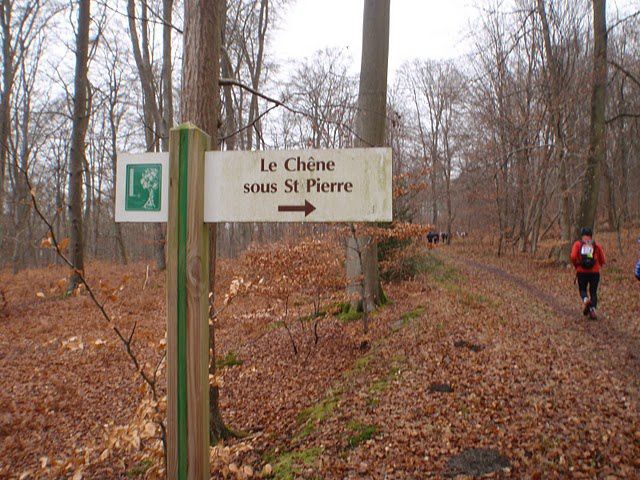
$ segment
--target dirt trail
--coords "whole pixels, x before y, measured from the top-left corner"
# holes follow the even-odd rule
[[[636,389],[636,398],[640,398],[640,338],[620,329],[613,319],[601,314],[599,321],[586,321],[577,309],[575,301],[571,307],[565,298],[561,299],[545,291],[534,283],[494,265],[467,259],[463,262],[455,256],[448,254],[444,254],[448,261],[454,263],[460,268],[470,268],[477,271],[486,272],[503,281],[514,285],[524,293],[545,305],[562,321],[561,328],[570,330],[582,335],[587,335],[599,345],[606,346],[606,351],[615,353],[610,360],[611,366],[628,380],[630,385],[634,385]],[[570,294],[576,294],[571,289]]]
[[[346,382],[338,382],[340,395],[331,414],[316,424],[305,440],[306,444],[326,448],[322,456],[325,478],[443,478],[456,455],[468,454],[470,448],[493,449],[509,459],[511,468],[494,473],[499,478],[618,478],[639,478],[640,471],[632,461],[621,459],[627,455],[636,458],[640,442],[636,429],[637,409],[631,393],[633,368],[619,359],[629,353],[607,329],[606,322],[586,322],[568,300],[554,295],[555,284],[531,281],[510,264],[493,265],[489,256],[475,255],[472,261],[454,249],[443,248],[433,251],[425,276],[415,280],[428,289],[402,301],[405,314],[387,325],[391,332],[358,362],[358,372]],[[349,426],[371,427],[376,433],[358,449],[329,443],[349,434]],[[571,286],[566,275],[561,281],[563,293]]]
[[[466,265],[479,270],[483,270],[493,274],[501,279],[512,283],[527,293],[546,304],[549,307],[560,317],[564,316],[575,317],[575,308],[571,308],[562,302],[556,297],[551,295],[529,282],[516,275],[510,273],[493,265],[479,263],[479,262],[467,260]]]

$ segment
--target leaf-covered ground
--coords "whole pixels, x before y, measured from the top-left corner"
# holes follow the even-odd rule
[[[222,410],[227,423],[247,436],[212,449],[213,478],[273,477],[278,479],[407,478],[440,478],[462,472],[452,457],[472,449],[487,449],[509,460],[488,476],[510,478],[640,478],[639,361],[640,349],[640,286],[631,273],[634,252],[630,242],[625,255],[618,254],[608,238],[602,242],[611,260],[601,287],[601,320],[587,323],[582,317],[570,269],[524,255],[493,256],[491,246],[470,238],[451,247],[423,250],[416,257],[420,273],[411,280],[384,285],[391,302],[373,315],[371,334],[364,338],[360,321],[340,312],[331,294],[322,300],[322,315],[314,319],[310,305],[301,301],[289,306],[289,315],[283,319],[283,303],[251,292],[237,297],[217,321]],[[6,307],[0,301],[0,478],[142,478],[158,472],[144,456],[154,439],[135,429],[136,444],[106,447],[115,427],[137,424],[136,411],[145,395],[126,355],[85,295],[62,299],[63,268],[55,267],[13,274],[1,272],[0,285],[6,296]],[[91,284],[100,285],[105,298],[118,289],[108,308],[125,331],[137,323],[134,348],[151,368],[162,355],[164,332],[164,276],[152,273],[144,288],[146,265],[118,266],[93,262],[88,269]],[[248,261],[220,261],[218,298],[223,298],[233,277],[257,275]]]

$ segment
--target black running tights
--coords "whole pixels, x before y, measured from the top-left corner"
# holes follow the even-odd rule
[[[598,299],[597,298],[597,291],[600,279],[600,273],[577,273],[577,280],[581,298],[583,299],[587,297],[587,289],[588,289],[592,307],[596,308]]]

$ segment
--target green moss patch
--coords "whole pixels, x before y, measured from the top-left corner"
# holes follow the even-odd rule
[[[379,431],[379,427],[377,425],[360,423],[361,422],[351,421],[347,426],[351,433],[347,440],[349,448],[355,448],[361,444],[369,440]]]
[[[339,313],[337,316],[339,320],[345,323],[347,323],[359,320],[362,318],[362,312],[358,312],[357,310],[350,310],[348,311]]]
[[[441,259],[432,254],[425,254],[422,258],[422,262],[421,266],[423,271],[429,276],[429,278],[439,283],[454,283],[461,280],[461,274],[454,268],[445,264]]]
[[[243,360],[239,359],[236,353],[230,350],[224,357],[219,357],[216,361],[216,368],[221,369],[228,367],[238,366],[243,364]]]
[[[388,379],[385,378],[377,381],[373,383],[369,389],[369,393],[376,394],[384,392],[388,387],[389,383]]]
[[[325,311],[321,311],[308,315],[299,318],[299,321],[306,322],[312,321],[316,319],[325,317],[328,313]]]
[[[334,393],[319,402],[301,411],[297,417],[298,424],[302,426],[296,437],[301,438],[305,437],[315,430],[315,428],[327,418],[331,416],[339,401],[340,397],[339,393]]]
[[[424,306],[418,306],[413,310],[405,313],[401,315],[401,319],[405,321],[407,321],[420,317],[425,311],[426,310]]]
[[[153,466],[153,461],[150,459],[144,459],[136,464],[124,474],[129,478],[135,478],[144,475],[147,471],[147,470]]]
[[[361,357],[356,360],[355,361],[351,370],[350,371],[357,373],[364,371],[372,360],[373,358],[372,354],[368,354]]]
[[[270,478],[277,480],[293,480],[299,477],[304,468],[312,466],[317,460],[322,453],[322,449],[317,447],[291,452],[285,452],[277,456],[272,456],[267,459],[274,469]]]

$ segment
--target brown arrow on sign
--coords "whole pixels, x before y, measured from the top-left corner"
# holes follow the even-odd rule
[[[306,217],[317,208],[305,199],[305,205],[278,205],[278,212],[304,212]]]

